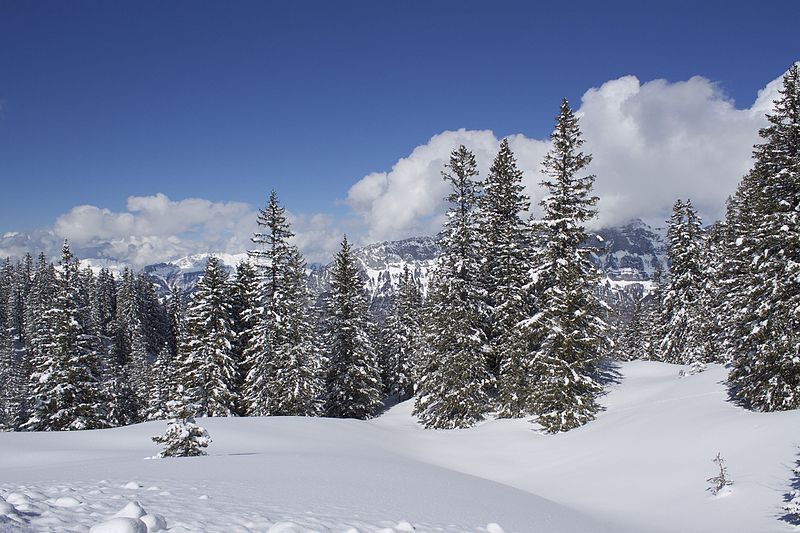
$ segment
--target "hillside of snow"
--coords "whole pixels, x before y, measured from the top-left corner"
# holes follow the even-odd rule
[[[147,459],[159,450],[148,438],[163,431],[165,422],[152,422],[118,429],[65,433],[0,433],[0,531],[86,531],[122,512],[129,525],[144,513],[153,532],[165,524],[167,531],[396,532],[623,532],[771,533],[797,530],[780,520],[782,500],[789,487],[800,441],[800,412],[753,413],[727,402],[724,367],[712,366],[703,373],[679,378],[679,366],[649,362],[632,362],[621,365],[619,380],[601,400],[605,409],[594,422],[561,435],[544,435],[525,420],[491,420],[468,430],[432,431],[422,429],[411,415],[411,402],[404,402],[372,421],[289,418],[202,419],[213,440],[207,458]],[[716,497],[709,494],[707,479],[716,473],[712,460],[719,451],[724,456],[734,485]]]

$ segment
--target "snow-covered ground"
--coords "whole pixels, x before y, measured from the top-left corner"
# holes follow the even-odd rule
[[[201,419],[213,439],[207,458],[145,459],[159,450],[148,438],[163,431],[165,423],[157,422],[110,430],[64,433],[0,433],[0,531],[86,531],[119,513],[132,517],[148,513],[144,520],[156,531],[162,516],[169,531],[376,532],[611,532],[778,532],[795,530],[780,519],[783,493],[787,493],[800,442],[800,412],[752,413],[728,403],[724,386],[725,369],[715,366],[700,374],[678,378],[679,366],[636,361],[621,366],[621,379],[602,400],[607,409],[593,423],[561,435],[544,435],[523,420],[492,420],[470,430],[426,431],[415,424],[408,401],[373,421],[287,418]],[[717,451],[725,458],[734,486],[716,498],[706,491]],[[124,518],[115,522],[119,532],[138,521]]]

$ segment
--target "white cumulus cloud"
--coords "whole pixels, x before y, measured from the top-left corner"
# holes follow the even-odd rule
[[[132,196],[128,198],[126,210],[118,212],[92,205],[80,205],[59,216],[52,226],[29,233],[8,232],[0,237],[0,257],[19,257],[28,252],[36,254],[42,250],[54,260],[58,256],[63,239],[68,239],[73,253],[82,258],[103,259],[126,263],[138,267],[204,252],[240,254],[254,247],[251,238],[257,227],[257,209],[249,204],[240,202],[217,202],[196,198],[172,200],[162,193],[149,196]],[[341,240],[342,232],[336,220],[331,215],[317,214],[309,215],[287,211],[287,217],[295,234],[293,240],[301,249],[309,262],[328,262]]]
[[[369,241],[389,240],[418,235],[429,235],[438,232],[444,217],[444,198],[449,192],[449,187],[442,177],[442,173],[452,151],[463,143],[475,154],[479,168],[484,176],[498,150],[500,142],[490,130],[460,130],[446,131],[433,136],[425,145],[417,146],[410,155],[396,162],[390,171],[369,174],[353,185],[348,191],[347,204],[362,218],[365,228],[365,239]],[[509,141],[525,174],[525,181],[532,185],[538,182],[538,166],[547,149],[547,142],[528,139],[520,135],[509,136]]]
[[[634,76],[626,76],[585,91],[577,110],[586,143],[584,149],[595,157],[589,171],[596,175],[595,192],[600,198],[599,215],[593,226],[614,225],[637,217],[658,225],[665,220],[676,198],[690,198],[708,222],[723,217],[725,200],[751,165],[752,145],[758,141],[758,129],[766,124],[764,115],[770,110],[781,83],[780,76],[765,86],[750,107],[738,109],[717,84],[700,76],[684,81],[653,80],[643,83]],[[490,130],[460,130],[439,133],[395,163],[389,171],[373,173],[363,177],[350,188],[346,201],[362,219],[368,240],[382,240],[436,232],[441,225],[447,187],[440,174],[451,150],[462,143],[475,153],[481,174],[484,178],[501,142]],[[510,145],[524,174],[524,181],[535,208],[544,193],[537,184],[541,181],[540,164],[550,144],[546,139],[530,139],[518,134],[509,136]],[[553,102],[554,115],[559,102]]]

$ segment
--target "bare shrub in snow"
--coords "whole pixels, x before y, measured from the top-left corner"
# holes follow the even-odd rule
[[[713,462],[717,464],[719,468],[719,472],[717,475],[707,479],[710,484],[709,490],[713,495],[717,495],[724,487],[732,485],[733,481],[728,478],[728,474],[724,459],[719,452],[713,461]]]

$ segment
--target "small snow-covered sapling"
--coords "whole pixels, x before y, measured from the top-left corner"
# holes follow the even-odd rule
[[[205,455],[203,449],[209,445],[211,440],[206,429],[199,426],[195,423],[194,415],[197,411],[197,407],[184,392],[183,387],[179,385],[177,399],[167,403],[170,418],[165,435],[152,437],[153,442],[166,445],[158,457],[183,457]]]
[[[713,495],[717,495],[724,487],[732,485],[733,481],[728,478],[727,467],[726,469],[724,457],[723,459],[719,451],[713,462],[717,464],[719,468],[719,472],[717,475],[707,479],[710,484],[709,490]]]

